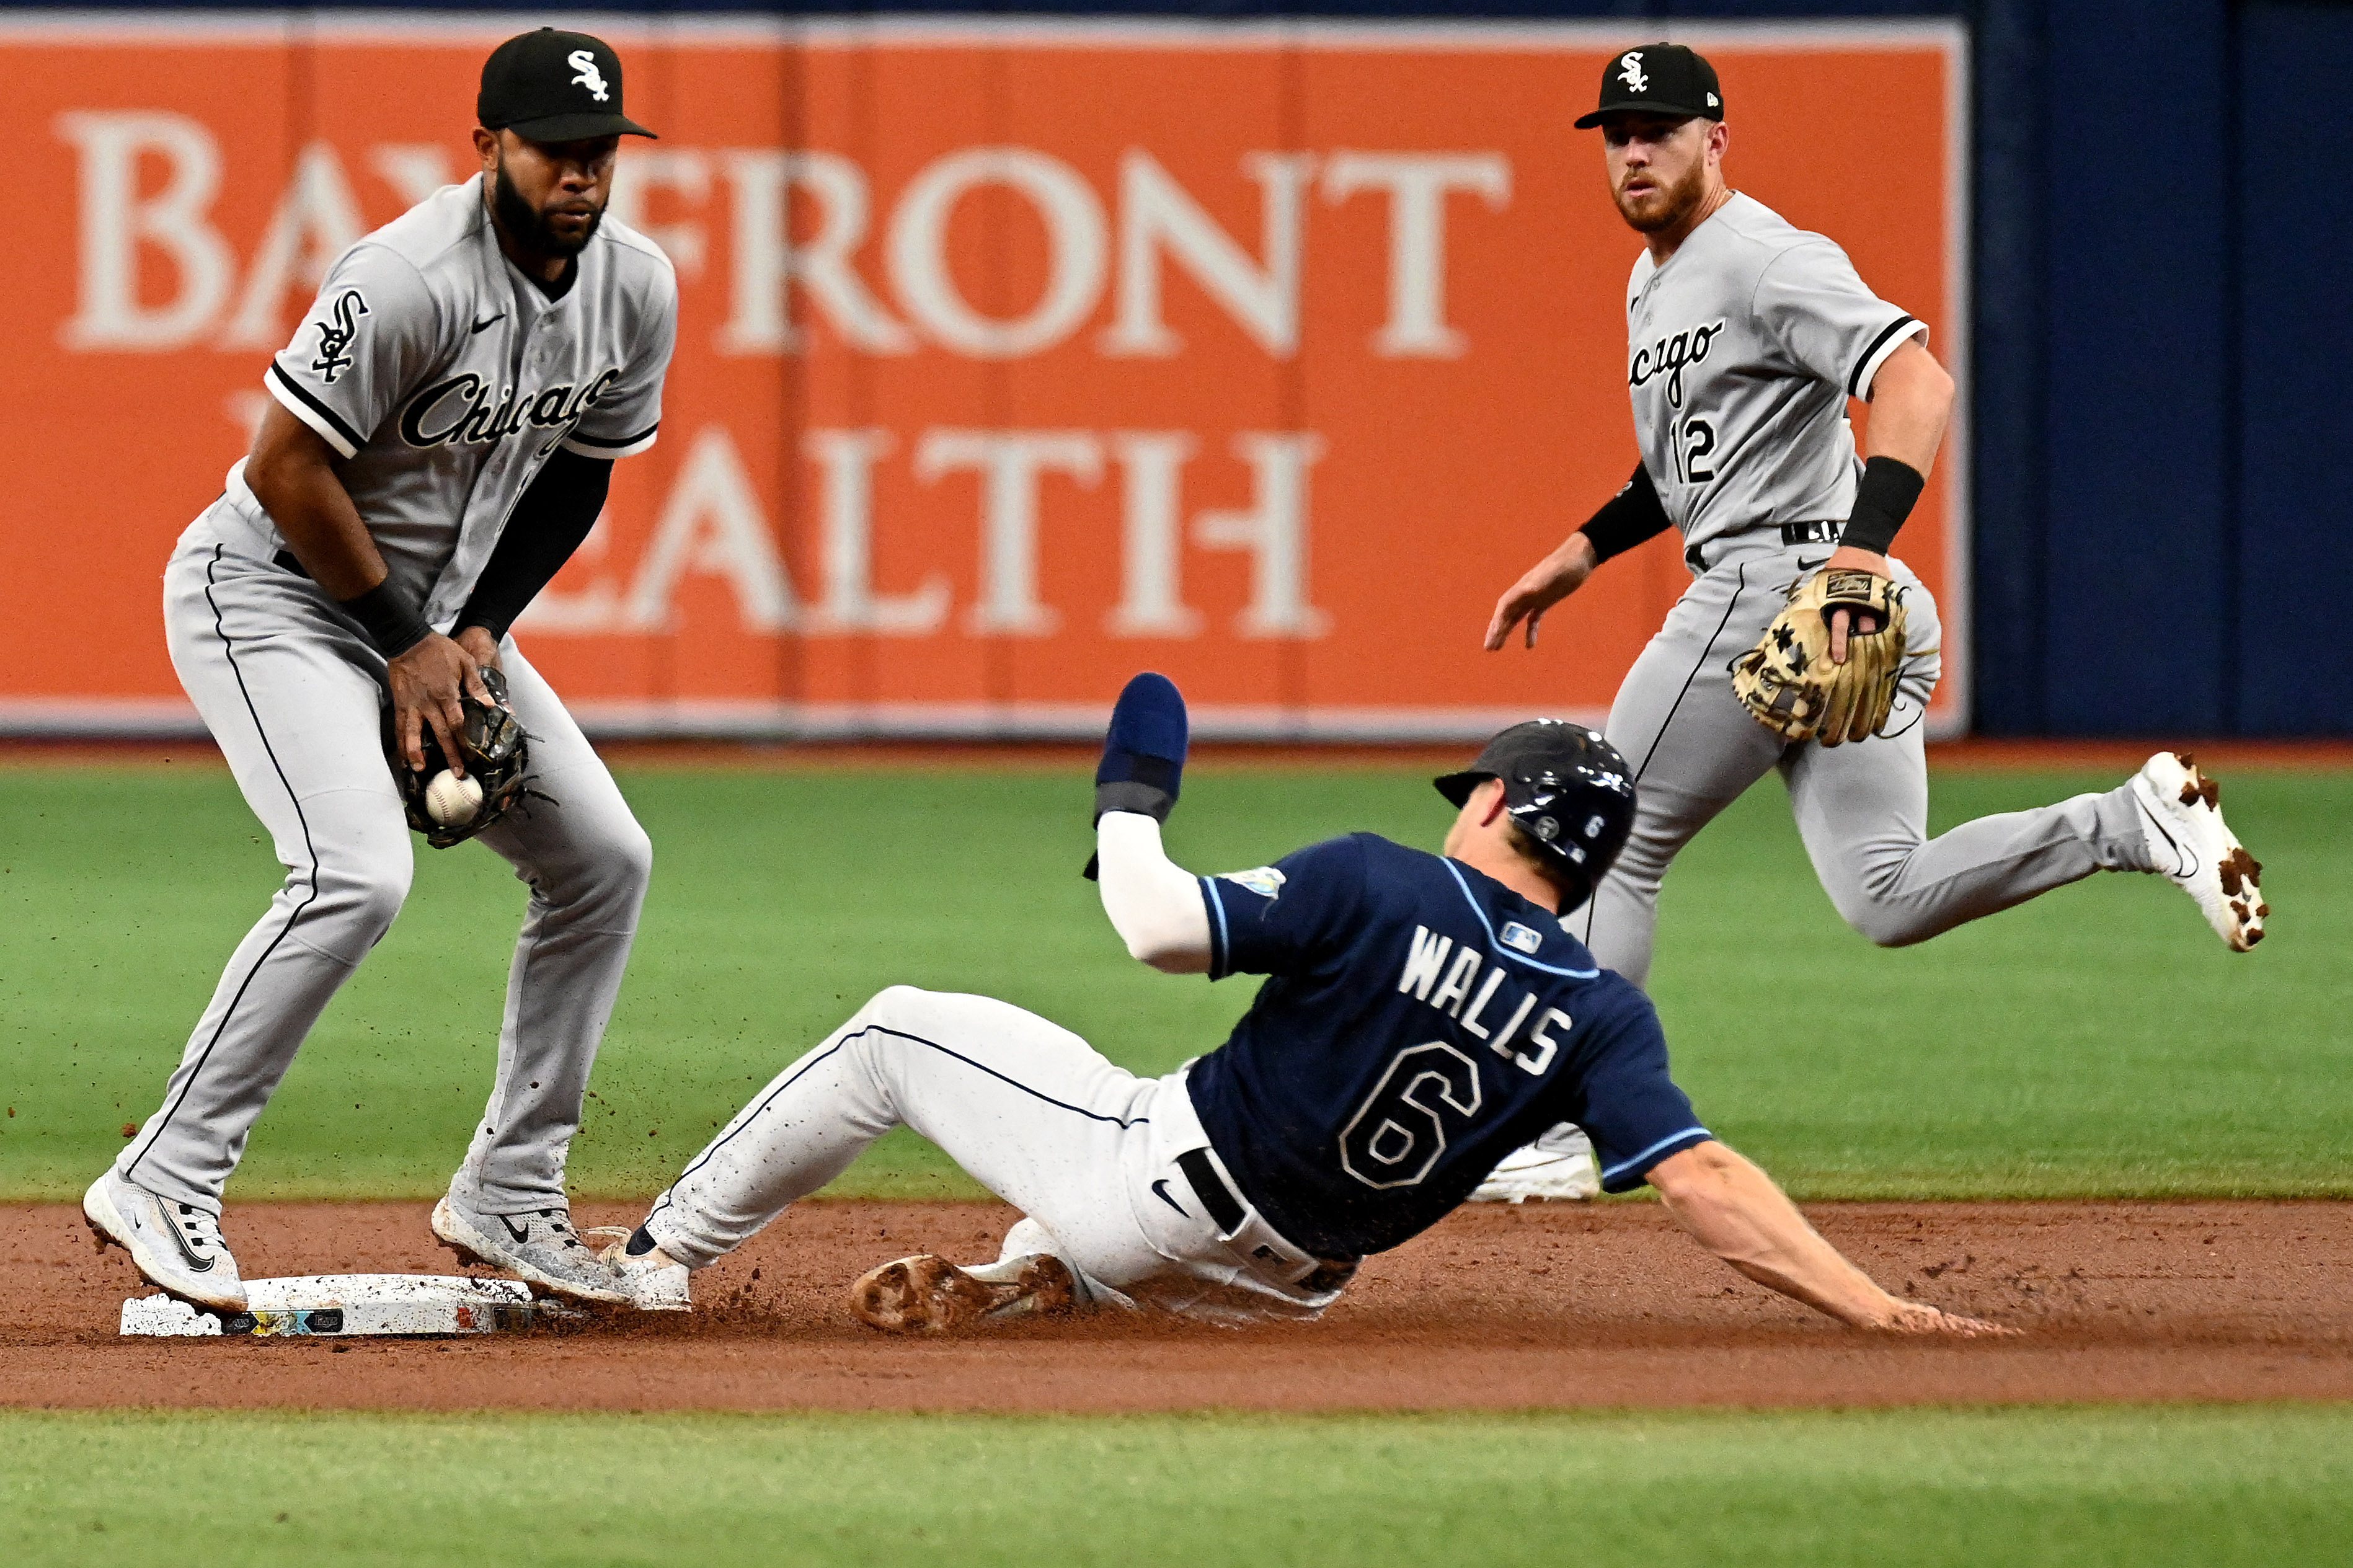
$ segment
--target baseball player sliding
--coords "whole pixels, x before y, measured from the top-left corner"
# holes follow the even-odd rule
[[[1925,347],[1926,326],[1871,293],[1836,243],[1799,229],[1725,182],[1730,132],[1716,72],[1688,47],[1658,43],[1620,54],[1605,68],[1599,107],[1576,123],[1601,129],[1611,194],[1622,218],[1646,240],[1628,282],[1629,382],[1641,461],[1620,493],[1500,597],[1484,637],[1498,651],[1523,620],[1533,649],[1540,619],[1610,558],[1674,526],[1694,581],[1624,679],[1608,721],[1609,736],[1632,763],[1641,799],[1628,846],[1586,910],[1580,930],[1599,963],[1641,985],[1650,969],[1660,881],[1679,849],[1764,773],[1778,768],[1816,872],[1841,917],[1882,946],[1908,945],[2103,869],[2162,873],[2190,894],[2226,944],[2243,952],[2262,939],[2268,910],[2256,882],[2261,868],[2223,824],[2217,788],[2185,755],[2161,752],[2119,788],[1969,823],[1928,840],[1923,717],[1940,669],[1937,607],[1915,575],[1887,552],[1932,470],[1954,395],[1953,383]],[[1521,1151],[1498,1170],[1483,1196],[1577,1195],[1574,1130],[1557,1129],[1550,1148]],[[1845,411],[1850,397],[1869,401],[1868,458],[1860,460]]]
[[[759,1092],[605,1257],[640,1307],[686,1308],[689,1270],[709,1266],[833,1177],[892,1126],[913,1126],[1022,1213],[994,1262],[967,1268],[927,1255],[883,1264],[851,1287],[855,1315],[885,1331],[944,1331],[988,1319],[1078,1305],[1166,1311],[1222,1320],[1314,1316],[1337,1299],[1365,1256],[1396,1247],[1456,1208],[1504,1152],[1564,1119],[1591,1131],[1610,1191],[1651,1184],[1697,1240],[1751,1278],[1858,1327],[1970,1335],[1999,1330],[1886,1293],[1820,1237],[1763,1173],[1713,1138],[1669,1076],[1665,1039],[1647,997],[1600,966],[1566,928],[1630,826],[1635,795],[1623,761],[1597,733],[1544,719],[1500,733],[1469,769],[1435,781],[1457,813],[1438,856],[1362,833],[1317,844],[1257,870],[1196,878],[1166,857],[1160,829],[1178,796],[1187,731],[1182,698],[1164,677],[1142,675],[1121,694],[1095,777],[1101,901],[1133,957],[1169,973],[1271,976],[1224,1045],[1162,1079],[1138,1079],[1048,1020],[985,996],[886,989]]]
[[[476,833],[530,885],[487,1110],[432,1225],[444,1242],[552,1289],[599,1301],[624,1300],[570,1225],[563,1176],[587,1079],[627,963],[650,868],[649,839],[572,718],[506,632],[586,535],[601,509],[613,461],[653,444],[675,327],[675,279],[655,245],[604,216],[620,135],[652,135],[623,113],[621,62],[596,38],[543,29],[508,40],[484,64],[475,134],[481,174],[434,195],[338,258],[303,325],[266,373],[274,405],[220,497],[184,533],[165,572],[166,635],[174,667],[288,870],[283,888],[233,955],[157,1110],[84,1198],[90,1224],[160,1288],[207,1308],[242,1310],[246,1294],[218,1221],[224,1188],[255,1121],[323,1007],[392,922],[411,886],[411,821],[442,845]],[[518,720],[532,771],[524,797]]]

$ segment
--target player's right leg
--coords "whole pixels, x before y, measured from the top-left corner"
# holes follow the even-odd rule
[[[85,1201],[93,1226],[127,1247],[151,1280],[206,1305],[237,1308],[244,1295],[216,1227],[223,1187],[241,1155],[250,1129],[324,1005],[388,927],[406,896],[413,867],[408,830],[381,747],[377,671],[382,662],[307,579],[228,551],[199,525],[185,536],[165,574],[166,642],[183,683],[218,743],[249,805],[269,831],[287,877],[267,910],[235,951],[156,1108]]]

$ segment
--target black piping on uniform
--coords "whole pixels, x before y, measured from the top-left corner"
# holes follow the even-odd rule
[[[934,1041],[877,1024],[870,1025],[836,1041],[833,1045],[803,1063],[800,1068],[739,1119],[739,1122],[681,1171],[678,1178],[649,1214],[649,1220],[669,1204],[676,1186],[702,1168],[723,1147],[749,1126],[779,1096],[794,1086],[806,1073],[857,1039],[871,1034],[885,1035],[932,1048],[1057,1108],[1125,1129],[1150,1123],[1149,1117],[1124,1119],[1095,1112],[1058,1100]]]
[[[259,972],[318,897],[318,860],[308,823],[296,795],[280,765],[234,655],[234,640],[227,634],[223,614],[214,595],[215,573],[226,546],[216,544],[206,568],[206,599],[213,611],[216,634],[257,733],[301,826],[309,864],[307,894],[289,915],[284,926],[253,963],[182,1085],[178,1098],[157,1118],[146,1134],[145,1144],[122,1173],[127,1181],[176,1115]]]
[[[331,425],[350,446],[354,454],[366,445],[366,438],[356,432],[330,407],[290,377],[274,361],[269,368],[279,384]]]
[[[564,438],[568,441],[581,445],[605,448],[618,449],[635,446],[650,438],[658,432],[659,421],[638,434],[620,438],[609,439],[591,437],[574,431]]]
[[[1715,643],[1731,619],[1745,590],[1746,561],[1736,564],[1736,590],[1717,627],[1704,645],[1701,655],[1680,689],[1676,699],[1660,726],[1635,773],[1638,794],[1640,782],[1698,674],[1706,667]],[[1600,888],[1598,879],[1592,895],[1588,898],[1585,939],[1589,945]]]
[[[1847,384],[1847,395],[1851,397],[1862,396],[1860,384],[1864,370],[1890,340],[1897,334],[1916,325],[1916,319],[1907,314],[1900,317],[1877,334],[1857,362]]]

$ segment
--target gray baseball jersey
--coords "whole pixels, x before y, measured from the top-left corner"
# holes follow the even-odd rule
[[[486,214],[480,176],[444,189],[348,249],[331,268],[311,314],[265,376],[269,393],[347,459],[339,474],[384,557],[393,584],[424,606],[426,618],[445,632],[463,606],[515,503],[558,445],[596,458],[641,452],[656,438],[662,384],[675,339],[676,288],[671,264],[653,243],[607,215],[583,253],[571,288],[552,300],[506,259]],[[231,471],[228,498],[268,558],[284,542],[242,480],[242,464]]]
[[[1799,228],[1752,198],[1736,194],[1691,234],[1663,268],[1644,250],[1629,279],[1629,384],[1640,450],[1666,511],[1690,547],[1768,523],[1846,519],[1852,508],[1860,465],[1845,410],[1849,396],[1866,396],[1878,367],[1904,341],[1927,336],[1926,325],[1870,292],[1838,244]]]

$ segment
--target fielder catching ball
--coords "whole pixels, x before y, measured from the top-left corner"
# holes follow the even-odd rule
[[[503,43],[484,65],[474,140],[482,169],[354,245],[333,264],[312,311],[265,377],[275,402],[222,495],[184,533],[164,576],[168,645],[176,669],[288,870],[283,889],[233,956],[156,1110],[84,1199],[90,1224],[163,1289],[209,1309],[242,1310],[246,1294],[219,1224],[222,1193],[259,1114],[322,1010],[391,923],[410,889],[412,826],[441,847],[478,835],[530,884],[488,1109],[432,1225],[444,1242],[543,1287],[592,1300],[623,1300],[570,1225],[563,1176],[591,1067],[623,976],[649,873],[650,846],[604,765],[506,630],[586,535],[603,505],[613,461],[653,444],[675,329],[675,279],[656,246],[605,216],[620,135],[652,135],[623,113],[621,62],[596,38],[543,29]]]
[[[1541,618],[1610,558],[1674,527],[1694,581],[1622,681],[1606,731],[1631,763],[1641,798],[1628,844],[1577,923],[1598,963],[1640,985],[1648,980],[1661,880],[1680,848],[1767,771],[1779,770],[1816,874],[1842,918],[1881,946],[1908,945],[2101,870],[2160,872],[2189,893],[2223,942],[2242,952],[2261,940],[2269,910],[2256,881],[2261,868],[2223,824],[2217,788],[2185,755],[2161,752],[2117,789],[1976,821],[1929,840],[1924,716],[1940,670],[1938,609],[1925,585],[1889,549],[1932,471],[1954,395],[1953,383],[1925,347],[1927,327],[1871,292],[1836,243],[1795,226],[1725,183],[1726,108],[1715,71],[1689,48],[1664,43],[1625,51],[1606,67],[1599,107],[1576,124],[1599,128],[1618,211],[1647,242],[1628,280],[1629,383],[1641,461],[1620,493],[1500,597],[1484,644],[1498,651],[1521,622],[1533,649]],[[1563,1128],[1553,1151],[1525,1150],[1500,1170],[1483,1196],[1571,1195],[1573,1132]],[[1850,397],[1869,401],[1868,457],[1860,456],[1845,411]]]
[[[1440,857],[1362,833],[1317,844],[1256,870],[1198,878],[1167,859],[1160,829],[1179,795],[1187,733],[1182,698],[1164,677],[1143,675],[1121,694],[1097,776],[1096,834],[1102,905],[1133,956],[1169,974],[1270,975],[1226,1043],[1163,1079],[1137,1079],[1048,1020],[985,996],[889,988],[767,1085],[694,1160],[607,1261],[641,1307],[685,1308],[689,1270],[709,1266],[836,1176],[892,1126],[913,1126],[1022,1213],[994,1262],[965,1268],[927,1254],[882,1265],[852,1286],[852,1310],[881,1330],[930,1332],[1066,1306],[1131,1308],[1229,1321],[1314,1317],[1338,1298],[1365,1256],[1398,1246],[1458,1206],[1505,1152],[1563,1120],[1589,1129],[1612,1192],[1651,1183],[1694,1237],[1749,1277],[1858,1327],[1968,1335],[2000,1331],[1883,1291],[1818,1236],[1764,1173],[1714,1139],[1670,1077],[1664,1036],[1647,996],[1598,964],[1567,927],[1631,826],[1636,798],[1622,758],[1595,732],[1544,719],[1503,731],[1468,769],[1435,781],[1457,812]]]

